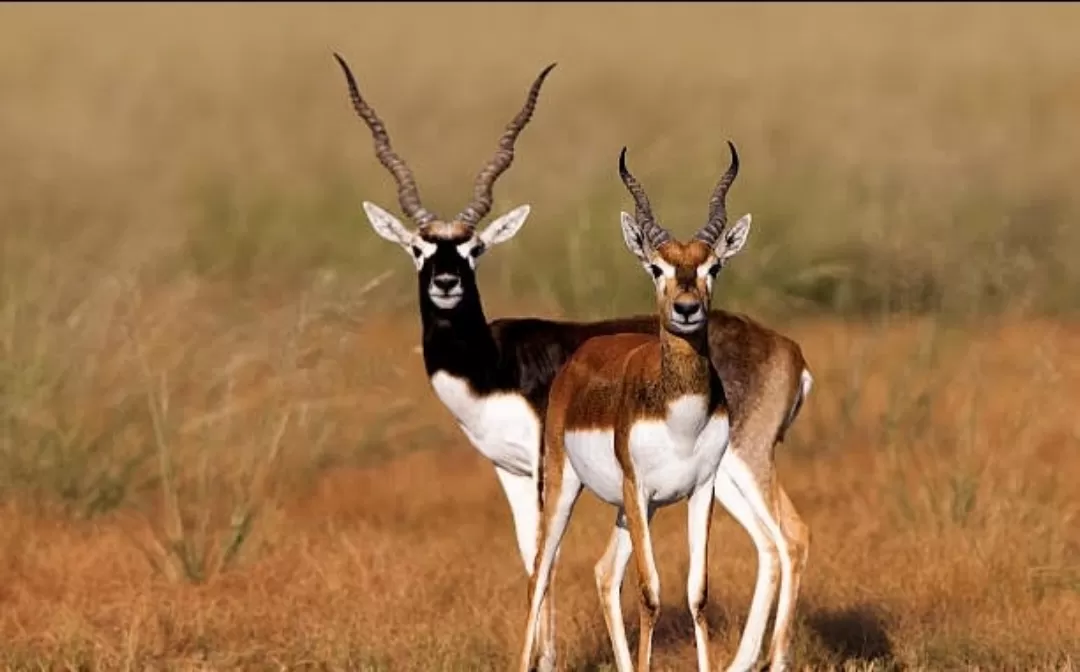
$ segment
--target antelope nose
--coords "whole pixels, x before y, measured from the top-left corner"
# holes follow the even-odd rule
[[[689,318],[699,311],[700,307],[700,302],[692,299],[676,300],[673,305],[674,312],[685,320]]]
[[[433,285],[444,292],[448,292],[454,289],[458,285],[459,281],[457,275],[443,274],[433,277]]]

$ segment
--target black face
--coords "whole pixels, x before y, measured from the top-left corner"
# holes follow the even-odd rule
[[[452,310],[458,307],[466,297],[475,297],[478,292],[475,279],[475,262],[483,251],[483,244],[474,234],[449,238],[424,237],[417,240],[410,246],[410,251],[418,267],[421,302],[426,298],[439,310]]]
[[[459,221],[445,222],[433,219],[420,224],[417,230],[410,231],[395,217],[370,202],[364,202],[364,208],[375,231],[384,239],[400,245],[413,261],[419,277],[419,293],[420,305],[425,319],[449,311],[460,314],[463,305],[476,307],[476,315],[483,315],[475,278],[475,269],[478,259],[489,247],[510,239],[517,233],[529,214],[529,205],[520,206],[500,217],[479,233],[472,224]]]

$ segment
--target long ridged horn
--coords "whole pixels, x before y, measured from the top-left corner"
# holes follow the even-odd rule
[[[385,126],[371,106],[362,98],[353,74],[344,59],[335,52],[334,56],[343,71],[347,81],[350,97],[355,111],[370,129],[375,143],[376,156],[385,168],[391,172],[397,182],[399,203],[403,211],[419,225],[423,225],[435,219],[435,215],[423,208],[414,176],[405,162],[392,148]]]
[[[739,170],[739,157],[734,145],[729,139],[728,143],[731,155],[731,162],[728,169],[720,179],[715,188],[709,203],[709,217],[707,222],[694,237],[713,247],[719,240],[727,223],[726,200],[726,195]]]
[[[636,211],[635,219],[649,245],[654,250],[670,239],[670,234],[656,223],[652,212],[651,205],[643,187],[630,172],[627,167],[625,159],[627,148],[623,147],[620,153],[619,162],[619,172],[623,182],[635,201]]]
[[[524,106],[508,125],[498,144],[498,148],[493,158],[482,169],[475,180],[473,198],[467,207],[458,215],[457,220],[473,228],[490,210],[493,202],[492,191],[495,180],[511,165],[514,155],[514,145],[519,134],[531,119],[544,80],[557,63],[552,63],[545,68],[535,80],[530,89]]]

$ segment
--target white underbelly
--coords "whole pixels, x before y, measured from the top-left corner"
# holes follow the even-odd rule
[[[672,431],[668,425],[659,421],[639,422],[632,427],[630,434],[630,454],[635,466],[638,481],[644,489],[647,501],[658,506],[667,505],[685,498],[715,475],[727,446],[729,430],[727,417],[711,418],[698,436],[690,436]],[[620,507],[623,503],[623,472],[615,456],[613,432],[609,430],[577,430],[567,432],[565,439],[566,452],[574,472],[587,488],[603,501]]]
[[[568,459],[574,471],[584,486],[600,499],[610,504],[618,506],[622,504],[623,472],[615,457],[613,434],[612,430],[572,430],[565,433],[564,444]]]
[[[459,426],[470,442],[480,453],[498,467],[519,475],[530,475],[538,462],[540,435],[540,422],[530,405],[521,395],[500,393],[481,397],[473,395],[467,383],[463,380],[438,371],[431,379],[432,385],[440,399],[457,420]]]

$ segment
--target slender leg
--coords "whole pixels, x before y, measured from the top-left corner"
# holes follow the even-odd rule
[[[627,640],[621,607],[621,587],[627,565],[632,553],[633,547],[624,508],[620,508],[616,517],[616,527],[603,556],[594,567],[597,588],[600,598],[605,621],[615,657],[617,672],[633,672],[633,662]]]
[[[521,654],[520,665],[521,672],[528,672],[532,657],[532,650],[536,635],[541,603],[548,589],[555,559],[575,504],[582,490],[582,484],[568,462],[564,459],[562,467],[562,478],[557,486],[552,486],[549,491],[552,496],[545,498],[549,505],[542,524],[541,541],[541,551],[537,557],[536,569],[530,577],[531,597],[524,647]]]
[[[798,594],[808,555],[810,536],[809,527],[802,521],[789,497],[777,480],[770,463],[768,478],[760,477],[756,481],[762,485],[760,499],[771,507],[773,517],[768,523],[781,556],[781,585],[773,636],[770,646],[770,669],[774,672],[787,669],[790,645],[793,637],[794,621]],[[805,368],[801,374],[799,395],[788,417],[787,424],[793,422],[801,406],[810,393],[813,383],[813,376]]]
[[[688,505],[688,523],[689,563],[687,583],[687,592],[688,604],[693,620],[699,672],[710,672],[708,629],[704,611],[707,602],[708,590],[708,544],[714,493],[713,479],[691,493]]]
[[[780,598],[778,602],[776,623],[770,648],[770,670],[777,671],[787,669],[790,645],[793,637],[794,619],[798,593],[808,554],[810,536],[808,526],[801,520],[787,495],[780,486],[776,483],[777,498],[781,528],[786,545],[787,555],[788,575],[782,583]]]
[[[777,548],[780,564],[780,589],[773,635],[770,647],[770,671],[786,670],[798,590],[810,539],[808,529],[798,516],[771,469],[767,473],[757,474],[735,455],[729,453],[725,458],[725,471],[734,481]]]
[[[529,476],[521,476],[496,467],[496,473],[510,505],[519,551],[527,573],[530,577],[534,569],[539,522],[537,485],[535,479]],[[555,636],[554,591],[549,590],[540,607],[539,668],[540,672],[550,672],[554,670],[555,658]],[[531,586],[526,600],[531,599]]]
[[[660,586],[653,553],[649,524],[651,517],[651,511],[645,499],[644,492],[628,477],[624,482],[623,493],[624,501],[638,573],[640,598],[639,599],[640,625],[638,655],[638,671],[648,670],[651,664],[652,642],[653,631],[660,612]]]
[[[743,672],[753,669],[760,654],[769,617],[776,600],[776,595],[780,580],[780,555],[771,534],[727,472],[732,458],[725,455],[717,474],[714,490],[716,499],[750,535],[758,554],[758,568],[757,579],[749,612],[736,656],[726,670],[730,672]],[[615,553],[615,545],[619,535],[617,530],[609,543],[607,550],[595,570],[599,581],[601,576],[609,576],[616,585],[620,584],[630,557],[629,553]],[[620,610],[619,619],[613,621],[620,630],[614,632],[608,627],[617,653],[618,647],[614,640],[619,631],[625,639]],[[603,604],[608,603],[602,593]],[[605,620],[610,617],[605,611]]]
[[[556,549],[556,556],[549,575],[547,588],[540,607],[539,626],[538,636],[539,640],[539,655],[537,663],[537,672],[555,672],[556,668],[555,621],[554,587],[558,568],[559,549]]]
[[[730,462],[726,454],[717,473],[714,489],[716,499],[748,533],[756,547],[758,560],[757,578],[751,603],[736,655],[728,667],[728,672],[745,672],[754,668],[760,654],[769,616],[776,598],[776,593],[780,579],[778,551],[769,533],[725,469]]]

